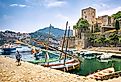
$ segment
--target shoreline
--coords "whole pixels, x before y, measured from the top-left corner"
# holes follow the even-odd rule
[[[0,82],[6,82],[4,81],[11,82],[19,82],[17,81],[26,82],[103,82],[101,81],[97,81],[93,79],[88,79],[84,76],[80,76],[75,74],[72,74],[64,72],[57,70],[44,67],[43,67],[39,65],[32,64],[24,61],[21,61],[22,65],[21,63],[21,66],[17,66],[17,63],[14,62],[17,60],[8,57],[2,56],[0,56]],[[102,81],[104,82],[119,82],[121,81],[121,77],[112,79],[106,80]]]
[[[6,82],[4,81],[13,82],[23,81],[27,82],[25,81],[30,82],[81,82],[81,81],[83,82],[85,77],[83,76],[81,76],[77,75],[64,72],[57,70],[44,67],[43,67],[39,65],[35,65],[27,62],[21,61],[22,65],[21,63],[21,66],[17,66],[17,63],[15,63],[16,60],[14,59],[2,56],[0,56],[0,79],[1,77],[0,82]],[[95,81],[94,79],[93,82]]]
[[[121,51],[118,50],[121,49],[121,48],[115,47],[93,47],[91,48],[83,49],[81,50],[86,50],[99,52],[103,52],[110,53],[121,54]]]

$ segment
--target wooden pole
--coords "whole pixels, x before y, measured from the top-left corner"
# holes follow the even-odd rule
[[[66,50],[65,51],[67,52],[68,45],[69,35],[70,31],[70,27],[69,25],[68,33],[66,46]],[[64,61],[64,66],[66,64],[67,54],[65,54]]]
[[[47,46],[46,45],[46,50],[47,50],[48,50],[49,46],[49,41],[50,35],[51,23],[49,27],[48,39]],[[48,52],[46,51],[45,59],[45,64],[47,61],[47,65],[49,65],[48,58],[49,60],[49,56]]]
[[[66,28],[63,39],[62,47],[61,51],[63,52],[64,45],[65,41],[66,34],[68,25],[68,20],[66,23]],[[60,58],[61,60],[62,54],[61,52],[59,60]]]

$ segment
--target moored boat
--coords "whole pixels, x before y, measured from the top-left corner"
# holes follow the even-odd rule
[[[2,47],[3,52],[1,53],[5,55],[10,55],[12,53],[16,52],[16,47],[14,45],[10,44],[4,44]]]
[[[64,59],[59,59],[59,55],[57,54],[55,54],[51,52],[49,53],[49,57],[46,62],[46,57],[45,59],[46,55],[45,57],[46,53],[42,54],[44,53],[40,53],[39,55],[36,55],[40,57],[33,59],[35,60],[29,60],[28,62],[40,65],[46,67],[59,70],[68,71],[74,69],[78,69],[80,65],[80,61],[78,59],[74,58],[70,58],[68,57],[64,62]],[[65,65],[64,63],[65,61]]]
[[[64,65],[64,60],[60,60],[53,62],[47,63],[46,62],[44,66],[46,67],[50,67],[50,68],[59,70],[68,71],[75,69],[78,69],[80,65],[80,64],[79,60],[75,59],[66,59],[65,63]]]

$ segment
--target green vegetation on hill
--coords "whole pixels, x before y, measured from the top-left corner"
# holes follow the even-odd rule
[[[108,37],[102,36],[98,36],[98,37],[95,35],[93,35],[89,37],[89,41],[91,44],[89,45],[94,46],[107,46],[107,47],[111,46],[111,45],[116,47],[117,46],[121,46],[121,35],[114,33],[110,34]]]
[[[117,13],[112,15],[113,18],[114,16],[114,19],[118,19],[121,18],[121,11],[117,12]]]
[[[62,37],[63,37],[64,33],[64,30],[63,29],[55,28],[52,26],[50,27],[52,28],[46,27],[42,29],[37,30],[36,32],[31,33],[29,34],[33,37],[31,38],[36,38],[43,39],[44,40],[48,38],[49,28],[50,30],[50,38],[59,39]],[[70,37],[72,34],[72,29],[70,32]]]

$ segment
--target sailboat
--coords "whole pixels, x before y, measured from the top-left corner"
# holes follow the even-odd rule
[[[60,52],[61,52],[60,58],[59,56],[57,60],[57,58],[54,59],[56,60],[52,59],[54,61],[49,61],[52,60],[48,58],[50,58],[48,53],[51,52],[47,49],[50,48],[53,48],[49,46],[49,36],[48,39],[48,44],[46,46],[47,48],[46,49],[45,58],[45,62],[41,63],[43,62],[37,63],[45,67],[49,67],[49,68],[61,70],[66,71],[68,71],[76,69],[80,67],[80,61],[76,58],[73,57],[73,55],[70,55],[70,56],[65,52],[63,50],[65,39],[68,25],[68,21],[66,24],[66,29],[64,34],[64,38],[62,46],[62,50],[59,50],[55,48],[54,49]],[[66,50],[67,51],[68,44],[68,40],[67,39]],[[69,33],[70,27],[68,30],[68,39],[69,37]],[[64,57],[62,57],[62,54],[64,54]],[[50,31],[49,29],[49,33],[50,35]],[[38,61],[42,61],[40,60],[42,59],[38,60]]]

